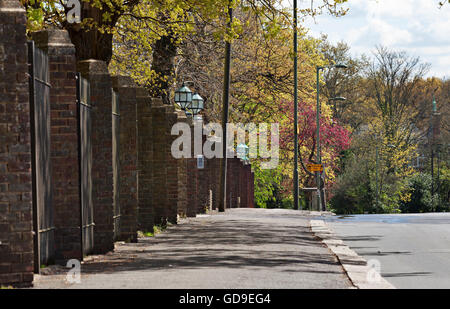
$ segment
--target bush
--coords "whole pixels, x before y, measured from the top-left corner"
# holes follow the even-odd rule
[[[374,202],[374,194],[371,189],[369,173],[367,166],[365,164],[361,164],[353,159],[347,166],[343,174],[339,176],[332,192],[333,196],[330,201],[331,210],[339,214],[359,214],[367,212],[370,213],[376,212]]]
[[[431,175],[424,173],[418,173],[408,178],[407,183],[407,192],[410,196],[409,200],[401,202],[400,208],[402,212],[407,213],[415,213],[432,212],[437,210],[439,203],[437,193],[432,197],[431,192],[432,180]]]

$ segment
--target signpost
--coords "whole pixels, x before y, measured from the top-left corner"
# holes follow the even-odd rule
[[[307,164],[307,167],[308,171],[313,172],[323,172],[323,165],[321,164]]]

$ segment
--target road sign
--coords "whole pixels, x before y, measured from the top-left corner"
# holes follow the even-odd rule
[[[323,165],[321,164],[307,164],[307,167],[308,171],[313,172],[322,172],[323,170]]]

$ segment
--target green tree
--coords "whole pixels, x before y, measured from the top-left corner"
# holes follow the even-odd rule
[[[432,183],[431,175],[424,173],[418,173],[408,178],[408,185],[407,190],[410,196],[410,198],[406,201],[401,202],[400,208],[402,212],[407,213],[415,213],[432,212],[437,210],[439,203],[437,194],[433,195],[431,193],[431,181]]]

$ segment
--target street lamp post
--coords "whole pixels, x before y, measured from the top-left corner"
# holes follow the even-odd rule
[[[298,66],[298,50],[297,27],[297,0],[294,0],[294,19],[293,23],[294,37],[293,41],[294,47],[294,160],[293,183],[293,187],[294,209],[297,210],[299,209],[299,190],[298,167]]]
[[[378,142],[377,140],[376,149],[376,207],[378,207],[379,203],[379,151]]]
[[[317,148],[316,155],[316,160],[318,164],[321,164],[321,158],[320,135],[320,111],[319,88],[319,83],[320,71],[326,68],[347,68],[347,66],[343,64],[337,64],[329,66],[316,66],[316,97],[317,101],[316,112],[316,144]],[[321,203],[321,187],[320,172],[316,171],[317,198],[317,203],[320,210],[325,211],[325,203]],[[341,97],[337,97],[336,100],[346,99]]]
[[[220,160],[220,178],[219,199],[218,208],[219,212],[224,212],[226,207],[226,191],[227,157],[226,158],[227,150],[227,129],[229,106],[230,80],[231,56],[231,42],[226,40],[225,49],[224,72],[223,92],[222,101],[222,146],[223,148],[222,153],[222,157]],[[227,25],[227,31],[231,31],[231,28],[233,20],[233,15],[232,0],[229,0],[228,9],[228,15],[229,19]]]

